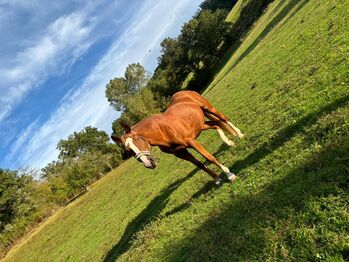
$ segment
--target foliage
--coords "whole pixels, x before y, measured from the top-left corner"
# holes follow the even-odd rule
[[[184,24],[179,38],[182,45],[187,52],[189,62],[196,71],[202,70],[202,64],[207,67],[215,64],[220,56],[219,47],[226,39],[229,33],[230,25],[225,20],[227,13],[221,10],[218,10],[214,13],[206,10],[201,12],[199,16],[190,20],[188,23]]]
[[[187,88],[200,91],[209,79],[214,69],[227,50],[229,46],[233,45],[239,38],[236,33],[243,34],[235,30],[236,26],[229,23],[226,19],[227,13],[227,9],[219,9],[227,4],[230,6],[235,5],[235,2],[215,1],[206,1],[202,4],[200,12],[189,21],[182,26],[181,34],[176,38],[165,38],[161,44],[162,49],[158,65],[148,84],[158,102],[160,108],[164,108],[164,101],[159,101],[158,98],[169,97],[181,89],[185,82]],[[246,26],[244,33],[249,29]],[[190,81],[187,80],[190,75]]]
[[[0,169],[0,248],[0,252],[8,247],[14,239],[21,235],[28,225],[39,222],[45,215],[46,217],[48,211],[52,206],[49,199],[48,200],[49,191],[45,183],[35,181],[32,177],[33,173],[24,170],[20,172]]]
[[[114,78],[107,84],[105,93],[108,100],[115,110],[119,111],[123,111],[128,110],[128,105],[129,97],[141,91],[145,86],[149,78],[149,74],[145,70],[143,66],[138,63],[128,65],[126,69],[124,77]]]
[[[203,10],[208,10],[215,11],[218,9],[225,9],[230,10],[237,2],[237,0],[204,0],[200,5],[200,9]]]
[[[90,184],[97,179],[103,174],[111,170],[121,162],[122,158],[122,150],[119,145],[110,142],[109,137],[105,131],[100,131],[96,128],[88,126],[79,132],[75,132],[66,139],[60,140],[57,146],[59,153],[58,161],[54,161],[48,164],[42,171],[42,177],[47,179],[55,202],[59,204],[64,204],[67,200],[83,190],[84,187]]]
[[[57,145],[57,149],[59,150],[59,154],[58,158],[63,161],[66,159],[74,159],[84,154],[93,152],[98,151],[104,154],[112,153],[117,151],[114,145],[109,143],[110,139],[107,133],[103,131],[100,131],[96,128],[90,126],[86,126],[83,130],[79,132],[75,132],[69,136],[67,140],[61,139]]]
[[[233,23],[229,23],[226,18],[228,8],[234,7],[237,1],[207,0],[200,5],[200,10],[197,15],[183,25],[180,35],[176,39],[166,38],[161,44],[162,48],[158,66],[148,83],[160,108],[165,108],[166,103],[163,98],[168,98],[183,87],[197,91],[201,91],[213,76],[218,65],[220,64],[223,57],[231,47],[237,47],[241,42],[241,40],[251,27],[256,20],[261,16],[268,4],[275,0],[258,0],[240,1],[239,4],[240,9]]]
[[[125,72],[124,77],[112,79],[106,87],[106,96],[111,105],[118,111],[122,111],[122,115],[112,125],[114,134],[122,134],[122,129],[120,125],[121,121],[124,121],[130,124],[134,123],[144,118],[149,115],[160,111],[158,106],[154,98],[153,92],[149,88],[145,88],[149,78],[149,76],[143,66],[138,63],[128,65]]]
[[[148,84],[153,93],[157,94],[161,97],[165,97],[170,96],[181,89],[178,83],[184,80],[187,75],[192,69],[188,59],[187,53],[178,39],[169,38],[165,38],[161,43],[161,55],[159,58],[159,64],[154,73]]]
[[[59,172],[52,176],[48,180],[49,186],[56,203],[60,204],[64,204],[72,197],[84,190],[86,186],[90,184],[100,178],[103,174],[108,172],[112,170],[119,162],[113,163],[113,154],[103,154],[100,150],[92,153],[86,153],[80,156],[78,161],[76,160],[71,160],[63,165]]]
[[[16,172],[12,171],[4,170],[0,170],[0,197],[1,195],[0,202],[0,232],[2,232],[7,224],[9,224],[13,219],[18,211],[18,205],[23,201],[24,197],[21,192],[25,186],[25,181],[26,177],[21,177],[23,178],[17,176]]]

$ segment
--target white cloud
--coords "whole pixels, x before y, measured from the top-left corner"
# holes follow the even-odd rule
[[[155,66],[156,62],[156,58],[159,54],[159,44],[164,37],[177,35],[182,23],[188,20],[195,12],[200,1],[183,0],[154,1],[148,0],[139,8],[133,19],[133,22],[129,24],[126,30],[116,40],[77,90],[66,95],[57,111],[52,114],[48,121],[41,126],[33,135],[20,157],[20,161],[23,166],[30,165],[35,168],[40,168],[56,158],[58,154],[56,147],[57,143],[60,139],[65,138],[74,131],[78,131],[88,125],[96,126],[100,129],[111,132],[111,122],[118,117],[118,113],[111,109],[104,95],[105,86],[110,79],[114,77],[123,75],[125,69],[128,64],[135,62],[140,62],[147,65]],[[155,48],[157,52],[147,52]],[[69,35],[69,32],[65,34],[62,30],[62,35]],[[83,23],[75,23],[79,26]]]
[[[30,137],[36,127],[37,127],[38,119],[37,119],[29,125],[24,131],[19,134],[17,139],[15,143],[13,144],[9,153],[6,157],[7,162],[8,160],[16,158],[15,156],[17,155],[25,143],[29,141],[30,139]]]
[[[7,116],[16,104],[20,102],[23,97],[32,89],[47,79],[48,76],[62,72],[87,50],[92,43],[87,39],[94,25],[86,21],[86,17],[81,13],[72,13],[72,14],[60,17],[46,28],[45,32],[36,42],[36,43],[17,54],[14,67],[0,70],[0,76],[2,80],[2,84],[0,84],[0,90],[2,94],[0,101],[1,111],[0,122]]]

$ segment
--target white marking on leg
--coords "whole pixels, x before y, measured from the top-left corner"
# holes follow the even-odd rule
[[[219,134],[224,143],[225,143],[230,146],[234,146],[235,145],[233,141],[229,140],[225,135],[222,129],[221,128],[217,128],[217,131]]]
[[[240,130],[236,127],[229,121],[227,121],[227,123],[237,134],[239,138],[243,138],[244,137],[244,133],[243,135]]]
[[[221,180],[218,176],[216,179],[215,177],[215,184],[216,186],[220,186],[221,184]]]
[[[226,167],[224,165],[220,165],[220,168],[224,171],[222,172],[229,173],[230,173],[230,170]]]
[[[234,181],[237,177],[234,173],[231,173],[229,169],[223,165],[220,165],[220,167],[227,176],[227,177],[230,181]]]

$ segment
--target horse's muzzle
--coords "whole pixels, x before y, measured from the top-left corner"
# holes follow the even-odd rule
[[[144,166],[151,169],[155,169],[157,165],[157,164],[156,160],[152,157],[148,157],[148,161],[149,160],[151,164],[146,166],[146,165]]]
[[[157,166],[157,162],[155,158],[152,156],[150,152],[141,152],[135,156],[138,161],[143,163],[143,165],[147,168],[153,169]],[[142,158],[142,157],[146,157],[147,161],[143,161]]]

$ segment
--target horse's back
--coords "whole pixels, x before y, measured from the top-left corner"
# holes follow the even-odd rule
[[[212,105],[207,101],[208,100],[198,93],[194,91],[186,90],[182,91],[180,91],[174,94],[171,99],[169,107],[170,107],[178,103],[189,102],[195,103],[199,105],[201,108],[205,108]]]
[[[168,107],[168,108],[164,113],[165,117],[172,116],[173,116],[182,120],[182,119],[186,120],[194,118],[198,118],[200,119],[204,117],[204,113],[201,108],[196,102],[188,101],[189,102],[184,101],[182,102],[173,104],[172,106]]]

